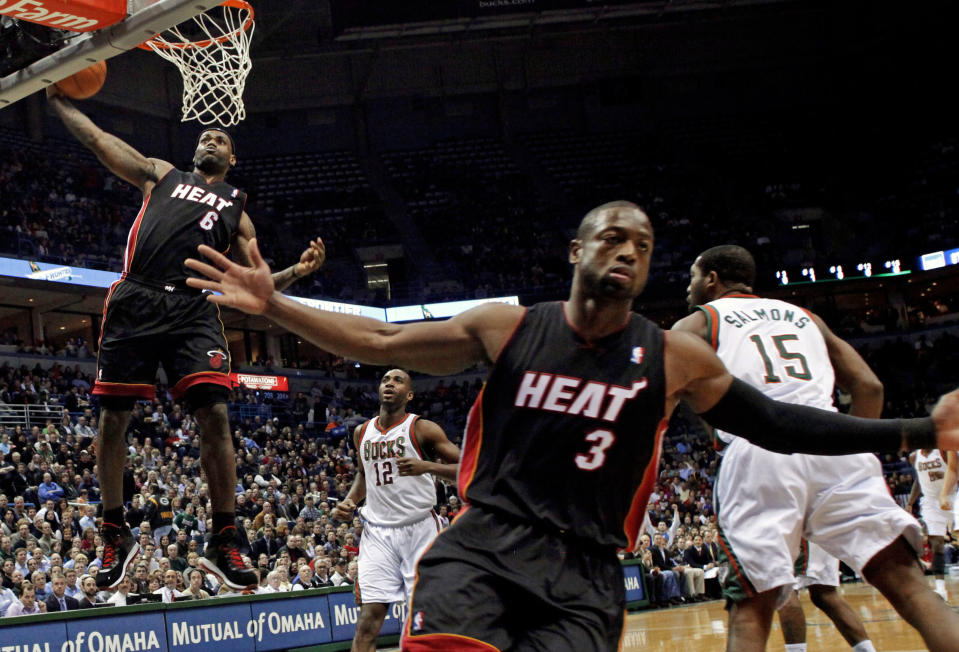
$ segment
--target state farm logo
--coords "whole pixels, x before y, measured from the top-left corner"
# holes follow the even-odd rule
[[[49,9],[45,5],[57,4],[38,0],[0,0],[0,14],[4,14],[16,19],[20,19],[73,31],[89,31],[100,23],[99,19],[88,16],[82,16]],[[64,2],[60,6],[66,6]]]

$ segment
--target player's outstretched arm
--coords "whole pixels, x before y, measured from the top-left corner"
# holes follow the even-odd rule
[[[445,321],[404,324],[389,324],[365,317],[321,311],[303,305],[277,292],[270,270],[260,255],[254,238],[249,246],[252,268],[240,266],[209,247],[201,245],[198,251],[214,263],[212,266],[195,259],[186,259],[185,265],[210,279],[188,278],[187,283],[193,287],[222,293],[208,296],[208,301],[233,307],[252,314],[263,314],[277,324],[328,351],[360,362],[382,366],[393,365],[439,375],[459,372],[477,363],[494,361],[524,315],[524,308],[495,303],[485,304]]]
[[[117,176],[139,188],[144,194],[148,194],[155,183],[173,167],[170,163],[156,159],[147,158],[124,141],[102,130],[68,100],[54,84],[46,88],[48,101],[69,131],[85,146],[93,152],[105,167]]]
[[[832,455],[879,451],[889,452],[936,447],[952,450],[959,448],[959,390],[943,395],[930,418],[885,420],[866,419],[804,406],[773,401],[751,386],[732,377],[708,345],[689,333],[671,331],[666,333],[665,363],[667,387],[667,414],[671,412],[678,400],[686,400],[692,409],[713,426],[746,438],[758,445],[775,452]]]

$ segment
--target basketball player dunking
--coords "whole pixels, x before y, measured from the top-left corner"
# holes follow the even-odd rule
[[[721,550],[731,566],[723,592],[730,606],[728,650],[741,652],[765,650],[774,610],[782,606],[794,588],[794,563],[803,537],[848,563],[876,586],[907,621],[919,630],[930,649],[955,650],[959,640],[959,617],[926,586],[916,555],[922,537],[918,522],[899,507],[889,494],[878,459],[870,454],[841,456],[783,455],[760,448],[741,438],[716,431],[727,444],[716,483],[715,498]],[[673,330],[691,332],[708,341],[732,373],[776,400],[833,410],[832,393],[836,383],[853,394],[851,413],[878,418],[882,407],[882,386],[863,359],[816,316],[793,304],[752,295],[756,267],[751,254],[741,246],[723,245],[703,252],[692,266],[687,302],[694,313],[676,323]],[[835,613],[852,621],[836,623],[844,636],[851,630],[866,633],[849,607]],[[849,640],[858,652],[874,649],[868,640]],[[839,584],[837,573],[822,584]],[[793,641],[791,650],[803,649],[806,644]]]
[[[935,592],[948,602],[948,595],[945,585],[944,572],[945,560],[944,549],[946,532],[953,522],[952,504],[955,494],[955,482],[947,483],[947,470],[956,454],[951,451],[945,453],[937,449],[913,451],[909,457],[909,461],[916,471],[915,479],[907,503],[910,514],[921,492],[920,507],[920,515],[926,527],[932,554],[932,570],[935,577]]]
[[[379,416],[355,428],[354,442],[360,462],[354,484],[345,499],[336,506],[332,514],[339,520],[351,519],[358,503],[367,500],[359,511],[364,524],[360,545],[355,595],[361,607],[351,652],[372,652],[390,603],[408,600],[415,578],[415,563],[441,530],[438,518],[433,509],[436,499],[433,475],[455,481],[460,453],[437,424],[406,412],[407,402],[413,398],[412,382],[408,373],[397,368],[385,373],[379,385]],[[438,456],[445,464],[429,461]]]
[[[522,307],[490,302],[444,321],[394,325],[352,315],[325,313],[303,306],[275,292],[270,270],[251,243],[255,271],[243,268],[207,246],[198,249],[214,266],[192,258],[185,264],[211,280],[187,279],[190,286],[218,291],[207,300],[267,317],[328,351],[370,364],[401,366],[439,375],[458,372],[480,362],[491,365],[488,381],[471,410],[458,478],[459,494],[469,504],[420,559],[402,644],[404,650],[507,650],[594,651],[618,649],[624,625],[625,590],[617,549],[634,548],[657,473],[664,421],[682,399],[714,425],[780,451],[831,454],[932,446],[959,448],[959,391],[944,396],[929,419],[872,421],[774,401],[729,374],[707,343],[689,333],[663,331],[630,308],[646,283],[653,247],[653,229],[647,217],[634,203],[613,201],[587,213],[568,249],[574,272],[569,301]]]
[[[130,145],[100,129],[50,85],[47,90],[49,102],[71,133],[98,157],[111,172],[142,190],[143,205],[130,230],[121,279],[112,285],[105,301],[94,392],[100,399],[100,418],[96,452],[98,477],[102,493],[103,520],[100,532],[104,546],[103,568],[95,577],[98,588],[116,588],[140,552],[123,517],[122,480],[126,457],[125,434],[136,399],[154,400],[157,369],[162,363],[174,398],[184,400],[197,419],[201,441],[201,465],[207,476],[212,507],[213,529],[200,563],[229,587],[237,590],[257,586],[257,575],[243,563],[235,539],[235,502],[236,470],[226,404],[231,385],[229,348],[217,308],[209,304],[200,292],[184,283],[191,273],[181,261],[201,243],[223,252],[230,249],[248,266],[247,244],[256,234],[244,207],[247,195],[224,181],[236,161],[234,140],[223,128],[203,129],[196,144],[192,173],[178,170],[169,162],[143,156]],[[323,258],[319,242],[312,242],[297,263],[272,277],[279,289],[318,268]]]

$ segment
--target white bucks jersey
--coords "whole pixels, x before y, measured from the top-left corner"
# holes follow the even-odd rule
[[[408,414],[404,420],[385,431],[380,428],[378,417],[365,423],[359,445],[359,454],[365,475],[366,487],[366,503],[360,510],[361,516],[372,524],[382,526],[400,526],[420,520],[430,513],[436,501],[434,482],[432,474],[413,476],[400,476],[395,460],[401,457],[424,459],[413,434],[413,427],[418,415]]]
[[[939,449],[932,449],[928,455],[924,455],[922,450],[915,451],[915,462],[914,467],[917,472],[918,480],[923,497],[927,497],[935,501],[938,507],[938,501],[944,481],[945,473],[947,466],[946,461]]]
[[[787,302],[748,295],[728,295],[698,308],[706,315],[710,342],[730,373],[776,400],[834,411],[833,394],[835,376],[823,335],[810,315],[803,309]],[[716,430],[717,437],[728,443],[732,440],[732,435]]]

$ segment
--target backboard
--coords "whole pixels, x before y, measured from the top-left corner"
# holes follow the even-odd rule
[[[111,58],[134,48],[156,34],[218,5],[215,0],[127,0],[126,18],[98,31],[79,33],[69,38],[63,47],[41,59],[0,79],[0,109],[15,102],[89,66],[93,63]]]

